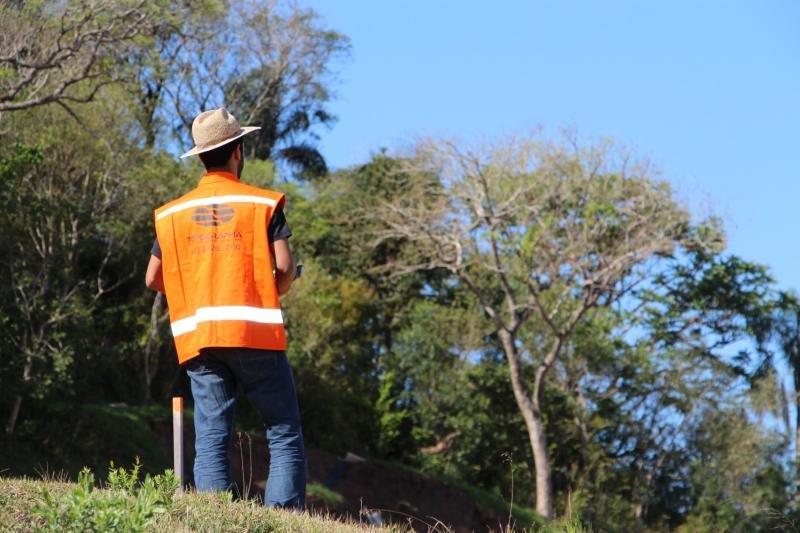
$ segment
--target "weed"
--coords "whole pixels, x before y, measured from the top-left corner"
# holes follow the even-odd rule
[[[332,490],[321,483],[307,483],[307,494],[318,498],[329,507],[334,507],[344,502],[344,497],[337,492]]]
[[[86,467],[79,474],[76,485],[70,490],[58,497],[53,496],[46,486],[42,489],[42,502],[34,507],[34,514],[42,518],[43,524],[37,528],[41,531],[91,532],[111,531],[145,532],[156,516],[170,510],[173,496],[178,486],[178,481],[173,472],[169,471],[155,476],[147,475],[143,481],[139,482],[140,465],[138,458],[131,469],[117,468],[111,463],[106,490],[95,489],[95,475]]]

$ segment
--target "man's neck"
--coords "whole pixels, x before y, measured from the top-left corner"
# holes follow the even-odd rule
[[[223,172],[231,174],[235,176],[239,181],[240,177],[238,173],[238,169],[234,168],[231,168],[228,166],[224,167],[214,167],[206,169],[206,173],[219,172]]]

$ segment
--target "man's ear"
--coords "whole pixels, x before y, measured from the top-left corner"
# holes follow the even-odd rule
[[[242,144],[238,144],[234,150],[232,151],[229,159],[229,163],[234,160],[238,161],[242,161],[243,159],[243,146]]]

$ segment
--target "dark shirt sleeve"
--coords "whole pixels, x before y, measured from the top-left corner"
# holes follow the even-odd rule
[[[278,207],[273,214],[268,230],[269,241],[274,242],[278,240],[287,240],[292,234],[284,213],[282,208]]]
[[[155,238],[151,250],[150,254],[160,259],[162,254],[158,240]]]
[[[268,231],[269,241],[274,242],[278,240],[286,240],[293,235],[289,226],[282,208],[277,208],[271,219]],[[155,239],[152,246],[150,254],[160,259],[161,257],[161,250],[157,239]]]

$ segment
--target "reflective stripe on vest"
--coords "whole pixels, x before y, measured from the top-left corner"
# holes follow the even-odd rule
[[[198,308],[195,315],[177,320],[171,323],[172,334],[176,337],[196,330],[198,323],[212,321],[225,321],[236,320],[266,324],[283,324],[282,311],[278,309],[261,308],[245,306],[216,306]]]
[[[156,216],[156,220],[160,220],[178,212],[189,208],[209,205],[231,203],[252,203],[268,205],[272,207],[276,206],[276,201],[270,198],[248,195],[227,195],[223,196],[216,196],[189,200],[172,206],[163,211],[159,212]]]

